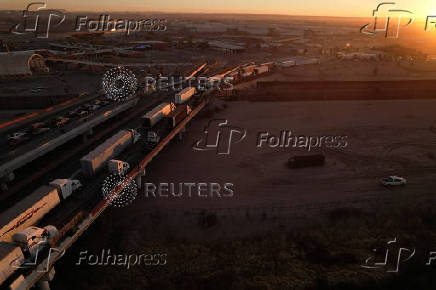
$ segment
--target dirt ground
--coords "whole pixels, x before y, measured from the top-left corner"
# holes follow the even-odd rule
[[[109,208],[78,242],[68,252],[59,265],[60,273],[72,269],[78,273],[89,273],[88,267],[74,267],[80,256],[80,252],[101,253],[102,249],[110,249],[115,253],[134,253],[147,250],[152,252],[167,251],[168,240],[183,249],[186,243],[211,242],[233,245],[238,238],[247,238],[291,231],[296,232],[309,228],[311,222],[323,221],[331,209],[368,209],[368,215],[382,212],[392,204],[413,210],[416,203],[422,202],[431,207],[436,183],[436,159],[433,152],[436,147],[436,132],[434,112],[435,100],[402,100],[398,101],[355,101],[259,103],[243,102],[214,103],[223,110],[210,116],[199,116],[189,126],[182,142],[172,142],[149,166],[144,182],[158,183],[201,182],[233,183],[234,196],[225,198],[184,197],[146,197],[143,188],[133,203],[123,208]],[[290,148],[256,148],[257,134],[262,131],[277,135],[282,130],[292,130],[295,135],[314,136],[347,136],[348,146],[340,149],[325,148],[321,150],[326,157],[325,167],[298,169],[290,169],[285,164],[291,155],[306,154],[305,150]],[[217,155],[215,151],[194,151],[191,145],[202,137],[202,133],[209,120],[218,118],[228,119],[230,125],[247,130],[247,138],[231,147],[231,155]],[[95,276],[78,283],[98,285],[103,277],[128,280],[125,276],[126,272],[114,267],[102,267],[97,269]],[[408,179],[408,185],[398,188],[385,188],[379,185],[379,178],[391,174],[403,176]],[[365,233],[394,236],[397,231],[390,228],[385,232],[369,222]],[[55,283],[64,287],[69,277],[58,273]],[[367,244],[358,246],[359,251],[367,248]],[[361,265],[358,259],[351,266]],[[359,253],[358,258],[362,259],[366,256]],[[161,275],[166,269],[155,272]],[[169,258],[178,260],[171,253]],[[344,246],[348,252],[350,246]]]
[[[436,127],[434,113],[436,101],[432,100],[396,101],[296,102],[271,103],[230,102],[226,109],[212,116],[198,118],[188,127],[183,142],[175,142],[168,146],[149,167],[144,182],[159,183],[198,183],[202,182],[233,183],[234,197],[188,197],[185,190],[183,197],[146,197],[143,188],[132,205],[119,209],[112,209],[103,217],[112,227],[140,234],[146,228],[154,228],[146,235],[152,235],[163,232],[178,237],[192,237],[191,226],[196,223],[197,214],[204,210],[223,216],[219,229],[206,233],[200,232],[197,238],[208,238],[248,234],[314,217],[313,209],[328,207],[364,207],[372,203],[401,201],[403,197],[413,196],[422,201],[433,198],[432,190],[436,185],[436,158],[433,153],[436,146]],[[335,149],[331,148],[311,149],[313,153],[322,152],[326,157],[325,167],[298,169],[290,169],[285,165],[290,156],[308,153],[306,149],[256,147],[258,132],[264,132],[279,135],[281,130],[291,130],[294,135],[315,136],[347,136],[348,147]],[[230,126],[247,129],[247,138],[241,142],[231,146],[231,155],[219,155],[214,151],[193,151],[192,144],[200,139],[204,128],[210,119],[228,119]],[[398,188],[384,188],[379,183],[380,178],[389,175],[404,176],[409,181],[406,186]],[[256,223],[247,223],[247,217],[267,215],[277,215],[278,220],[263,224],[262,230]],[[157,212],[160,227],[150,216]],[[297,221],[296,216],[303,218]]]

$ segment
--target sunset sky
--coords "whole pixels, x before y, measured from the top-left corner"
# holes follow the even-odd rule
[[[224,13],[230,12],[299,15],[328,16],[337,16],[352,17],[359,16],[364,17],[371,16],[372,11],[377,5],[384,1],[364,0],[264,0],[157,0],[152,1],[148,0],[78,0],[73,1],[69,0],[46,0],[48,8],[53,8],[64,9],[74,11],[83,10],[100,11],[152,11],[175,12],[191,12]],[[398,9],[403,9],[412,11],[418,17],[424,17],[428,15],[436,15],[436,0],[409,0],[395,1],[389,0],[396,3]],[[14,9],[23,10],[26,5],[33,1],[11,0],[1,0],[0,9]],[[35,0],[32,2],[43,2],[40,0]]]

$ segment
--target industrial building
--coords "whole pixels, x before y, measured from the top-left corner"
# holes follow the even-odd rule
[[[19,77],[30,76],[34,73],[41,72],[47,72],[50,70],[46,65],[43,57],[39,54],[35,53],[35,51],[19,51],[13,52],[0,53],[0,78],[15,77]]]
[[[246,48],[239,45],[236,45],[225,42],[219,41],[210,41],[209,44],[212,48],[223,51],[227,53],[232,53],[232,54],[245,52],[246,50]]]
[[[167,42],[155,40],[149,40],[145,41],[139,41],[131,42],[128,44],[134,45],[136,50],[143,50],[150,49],[154,50],[167,49],[169,48],[169,43]]]

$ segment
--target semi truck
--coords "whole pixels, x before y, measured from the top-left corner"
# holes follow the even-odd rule
[[[180,106],[179,106],[172,112],[166,117],[169,121],[169,125],[170,129],[174,128],[177,124],[190,114],[192,111],[191,107],[188,105],[182,105]]]
[[[92,151],[88,154],[80,159],[81,166],[82,172],[85,176],[91,177],[98,171],[105,166],[108,161],[112,159],[118,155],[127,147],[132,144],[135,144],[139,139],[141,135],[134,129],[128,130],[122,130],[107,140]]]
[[[77,191],[83,188],[83,186],[79,180],[63,179],[57,179],[49,183],[52,187],[56,187],[61,195],[63,199],[65,199],[71,195],[72,193]]]
[[[47,245],[49,244],[51,240],[58,234],[56,227],[50,225],[43,228],[36,227],[34,226],[26,228],[16,233],[12,237],[12,239],[15,244],[21,248],[23,254],[26,259],[33,259],[37,257],[39,252]]]
[[[50,225],[42,228],[32,226],[15,233],[12,237],[12,242],[0,242],[0,285],[12,275],[17,269],[35,266],[38,255],[50,242],[58,233],[56,227]]]
[[[290,158],[289,157],[288,164],[290,168],[302,168],[306,167],[323,166],[325,162],[325,158],[324,155],[320,154],[316,154],[312,155],[294,156]]]
[[[21,265],[25,262],[25,258],[21,248],[12,243],[0,242],[0,285],[12,275],[18,268]]]
[[[196,89],[193,87],[187,87],[180,92],[175,95],[175,104],[182,104],[189,100],[196,92]]]
[[[147,144],[154,146],[158,144],[160,141],[160,136],[154,131],[148,131],[145,136],[145,140]]]
[[[108,172],[112,174],[123,175],[127,174],[127,173],[130,168],[130,167],[129,163],[120,160],[116,160],[112,159],[114,160],[109,160],[108,165]]]
[[[169,115],[174,109],[175,111],[175,104],[173,103],[162,103],[151,110],[141,117],[144,129],[145,128],[151,128],[161,121],[164,117]]]
[[[64,200],[81,188],[81,184],[79,180],[62,179],[51,181],[50,185],[45,185],[40,187],[29,195],[2,213],[0,215],[0,242],[11,242],[13,234],[25,228],[33,226],[45,216],[49,212]]]

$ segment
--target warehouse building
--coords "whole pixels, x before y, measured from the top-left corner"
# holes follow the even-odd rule
[[[17,77],[21,77],[30,76],[34,73],[48,72],[50,70],[46,65],[43,57],[39,54],[35,53],[35,51],[18,51],[16,52],[4,53],[0,53],[0,78]]]

